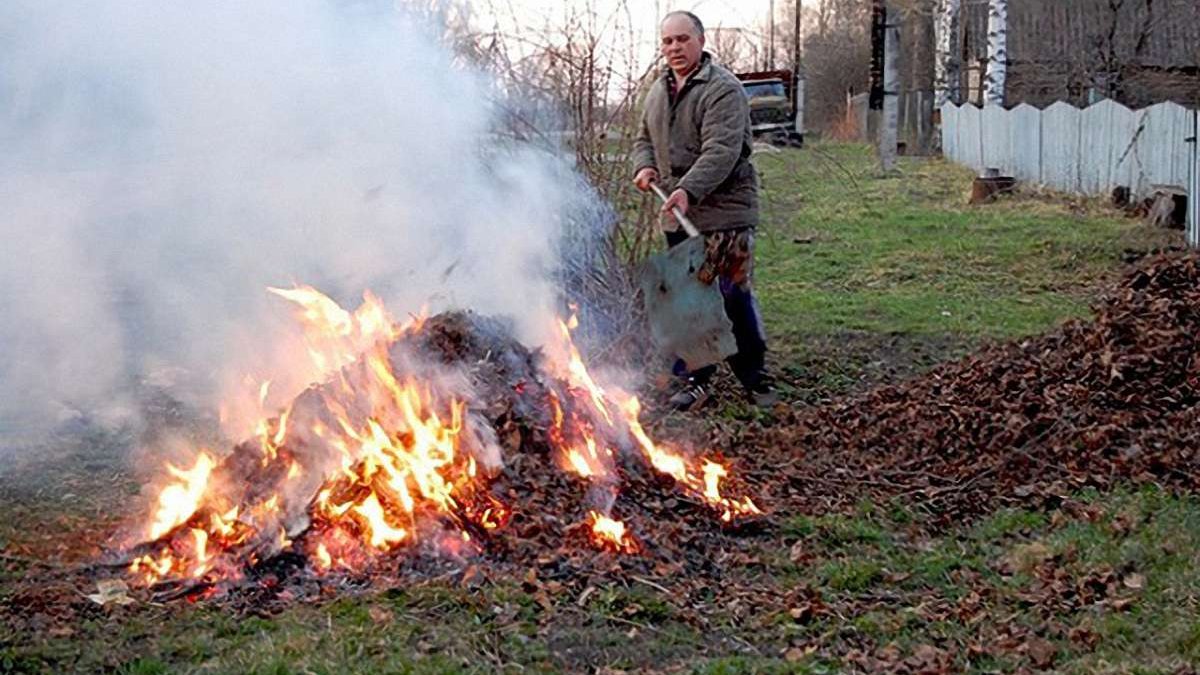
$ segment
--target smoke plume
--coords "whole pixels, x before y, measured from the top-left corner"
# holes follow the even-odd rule
[[[132,413],[125,397],[140,383],[153,380],[211,409],[247,382],[272,379],[285,370],[279,345],[297,341],[287,304],[264,289],[308,283],[352,308],[369,287],[396,313],[463,307],[516,318],[519,335],[535,343],[556,300],[551,278],[565,213],[582,204],[597,212],[587,187],[564,162],[550,154],[499,142],[487,78],[458,66],[424,23],[389,3],[334,0],[274,0],[201,2],[9,0],[0,4],[0,321],[0,430],[26,432],[48,428],[72,416],[123,419]],[[277,381],[272,395],[291,396],[307,383]]]

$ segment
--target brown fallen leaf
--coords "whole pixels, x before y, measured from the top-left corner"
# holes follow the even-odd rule
[[[797,647],[793,647],[788,649],[784,652],[783,657],[787,662],[794,663],[804,660],[812,653],[811,649]]]
[[[1057,653],[1057,649],[1053,643],[1041,638],[1033,637],[1028,640],[1024,645],[1024,649],[1026,653],[1035,666],[1042,669],[1046,669],[1053,666]]]
[[[1134,598],[1118,598],[1111,601],[1108,605],[1115,611],[1125,611],[1135,603]]]
[[[809,553],[807,544],[802,541],[798,541],[790,547],[789,554],[789,560],[794,564],[800,564],[811,558],[811,553]]]
[[[582,607],[586,606],[588,600],[598,589],[594,586],[588,586],[581,594],[576,602],[577,607]]]
[[[371,606],[368,610],[368,614],[372,621],[377,624],[386,624],[391,622],[393,618],[393,613],[385,608],[375,606]]]
[[[1139,590],[1144,588],[1146,581],[1144,575],[1136,573],[1124,577],[1123,584],[1127,589]]]
[[[1073,643],[1085,646],[1089,648],[1093,648],[1099,643],[1100,637],[1094,630],[1087,626],[1077,626],[1069,630],[1068,639]]]
[[[815,613],[812,605],[807,603],[806,604],[794,607],[789,610],[789,614],[793,620],[799,623],[807,623],[812,619]]]

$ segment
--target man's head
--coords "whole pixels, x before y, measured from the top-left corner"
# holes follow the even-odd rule
[[[699,64],[705,43],[704,28],[699,18],[687,11],[672,11],[664,17],[660,26],[660,49],[670,68],[680,77],[687,75]]]

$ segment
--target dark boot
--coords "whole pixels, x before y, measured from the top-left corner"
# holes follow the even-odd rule
[[[670,397],[669,402],[673,409],[680,411],[687,411],[697,409],[704,405],[707,401],[709,396],[707,386],[693,381],[686,381],[677,392]]]

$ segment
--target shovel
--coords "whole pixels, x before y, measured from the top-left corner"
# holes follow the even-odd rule
[[[689,372],[719,362],[738,351],[730,322],[724,311],[724,301],[717,283],[706,284],[695,277],[706,259],[706,248],[704,239],[691,221],[676,207],[671,211],[688,235],[688,239],[662,253],[651,256],[643,264],[639,278],[653,342],[662,351],[682,359]],[[656,183],[650,186],[664,203],[668,197]]]

